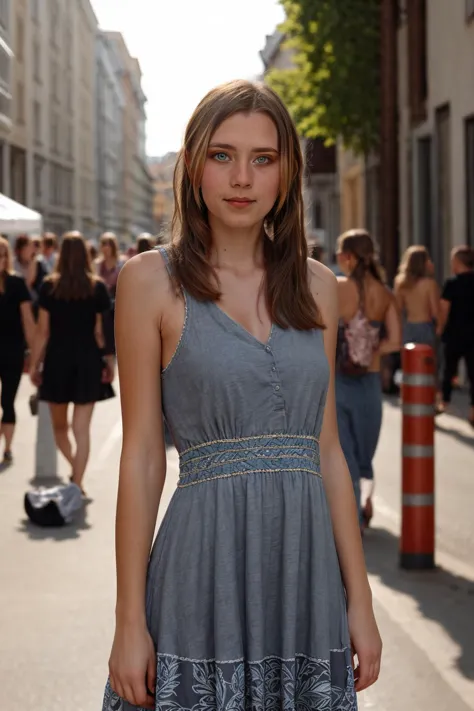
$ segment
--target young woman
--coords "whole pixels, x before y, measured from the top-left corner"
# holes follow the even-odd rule
[[[55,272],[44,281],[39,297],[39,317],[31,364],[32,381],[39,386],[39,398],[49,403],[57,447],[72,467],[71,481],[81,487],[89,455],[90,441],[90,425],[95,402],[114,396],[112,385],[114,366],[112,356],[104,356],[104,339],[102,329],[102,316],[110,307],[110,300],[104,283],[93,274],[85,241],[80,233],[72,232],[64,235]],[[73,403],[72,431],[74,436],[74,448],[69,438],[68,413],[68,403]]]
[[[100,245],[101,256],[96,260],[95,265],[98,276],[104,281],[111,299],[111,306],[104,318],[104,331],[107,347],[110,352],[115,353],[114,314],[115,316],[115,300],[118,276],[124,264],[124,260],[120,257],[117,239],[114,233],[107,232],[101,235]]]
[[[2,414],[0,429],[0,439],[4,438],[3,463],[8,465],[13,461],[12,448],[16,419],[14,404],[22,373],[25,359],[25,346],[31,347],[34,337],[34,324],[30,293],[23,278],[13,272],[11,249],[7,240],[0,236],[0,388],[1,392],[0,403]]]
[[[403,256],[395,283],[395,294],[400,311],[403,316],[403,343],[416,343],[429,345],[434,347],[436,343],[436,326],[439,320],[440,295],[438,286],[433,277],[434,267],[427,250],[424,246],[410,246]]]
[[[365,230],[353,230],[341,235],[338,241],[338,264],[344,276],[338,278],[340,327],[339,332],[339,355],[352,348],[355,352],[366,356],[365,367],[356,368],[338,358],[336,381],[336,396],[339,436],[352,479],[357,503],[361,504],[361,478],[369,481],[361,514],[362,529],[369,525],[372,514],[373,470],[372,463],[379,437],[382,419],[382,401],[380,367],[382,355],[399,351],[401,338],[399,318],[393,296],[383,282],[375,256],[373,240]]]
[[[351,482],[338,439],[334,395],[334,368],[337,322],[337,283],[326,267],[307,258],[302,195],[303,166],[297,133],[284,105],[268,87],[238,80],[212,90],[198,106],[189,123],[175,173],[176,208],[172,246],[133,257],[121,272],[117,296],[117,339],[123,421],[123,435],[116,526],[117,584],[116,627],[103,710],[222,708],[240,710],[265,707],[290,708],[300,696],[308,708],[356,711],[356,692],[375,682],[380,668],[381,643],[373,613]],[[180,458],[180,479],[149,558],[166,466],[161,405]],[[354,689],[351,644],[358,656]]]

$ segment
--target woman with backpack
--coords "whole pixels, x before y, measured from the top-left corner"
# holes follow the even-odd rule
[[[338,264],[344,275],[338,278],[339,296],[339,325],[336,369],[336,398],[338,425],[341,444],[350,472],[359,509],[361,505],[361,478],[373,481],[372,460],[376,451],[382,420],[382,399],[380,369],[381,356],[398,351],[401,343],[401,325],[394,297],[383,281],[380,269],[376,260],[373,240],[366,230],[356,229],[339,236],[337,254]],[[361,529],[368,527],[373,511],[370,491],[361,511]]]

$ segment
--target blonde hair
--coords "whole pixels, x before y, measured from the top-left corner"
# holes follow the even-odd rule
[[[428,271],[428,263],[430,259],[429,254],[425,246],[415,245],[408,248],[403,255],[396,278],[396,283],[399,288],[410,289],[420,280],[429,276]]]
[[[6,274],[14,274],[13,266],[13,262],[12,251],[8,240],[0,236],[0,249],[3,248],[6,252],[6,265],[4,269],[0,272],[0,293],[4,293],[5,283],[5,278],[4,278]]]

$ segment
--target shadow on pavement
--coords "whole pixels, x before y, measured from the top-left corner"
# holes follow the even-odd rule
[[[474,446],[474,429],[472,435],[467,435],[453,428],[447,427],[442,424],[438,419],[436,422],[436,430],[445,434],[452,437],[457,440],[461,443],[470,446]]]
[[[87,521],[87,507],[91,500],[86,498],[82,509],[77,515],[71,524],[61,527],[39,527],[30,522],[28,518],[24,518],[17,529],[19,533],[24,533],[32,540],[38,541],[45,540],[54,540],[58,542],[74,540],[80,538],[81,532],[91,529],[91,525]]]
[[[414,599],[422,616],[441,625],[460,650],[456,665],[461,674],[470,680],[474,680],[474,583],[466,578],[453,574],[444,568],[438,567],[432,571],[406,571],[398,568],[398,538],[385,529],[371,528],[364,537],[364,547],[368,572],[378,577],[383,585]]]

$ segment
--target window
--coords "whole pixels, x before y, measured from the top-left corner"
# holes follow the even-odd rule
[[[18,82],[17,85],[17,120],[20,125],[23,125],[25,121],[25,108],[24,104],[25,98],[24,86],[22,82]]]
[[[0,0],[0,26],[4,31],[8,31],[9,17],[9,7],[10,3],[5,0]]]
[[[34,72],[34,78],[39,84],[41,81],[41,47],[39,41],[35,39],[33,50]]]
[[[40,202],[42,195],[42,173],[44,164],[43,159],[38,156],[35,156],[34,165],[34,173],[35,195],[35,199]]]
[[[54,153],[58,151],[58,138],[59,126],[58,128],[59,123],[57,114],[54,114],[51,123],[51,149]]]
[[[59,79],[58,72],[58,66],[55,60],[52,60],[51,65],[51,93],[52,97],[55,101],[59,101],[59,94],[58,83]]]
[[[39,23],[40,16],[39,13],[39,0],[31,0],[32,16],[32,18],[34,22]]]
[[[471,21],[474,17],[474,0],[466,0],[466,19]]]
[[[36,145],[41,145],[42,141],[41,139],[42,137],[41,112],[41,105],[39,101],[35,100],[33,108],[34,122],[34,140]]]
[[[422,245],[426,246],[431,255],[435,257],[436,249],[433,231],[433,213],[432,190],[432,141],[431,136],[426,136],[418,139],[418,183],[419,187],[418,202],[418,217],[419,241]]]
[[[24,60],[24,24],[22,18],[19,16],[17,16],[16,44],[16,58],[21,64]]]
[[[474,248],[474,117],[469,117],[465,123],[465,155],[466,177],[466,196],[467,218],[467,243]]]
[[[313,229],[322,229],[323,227],[322,206],[320,200],[315,200],[313,204]]]
[[[72,124],[68,122],[66,129],[66,155],[68,160],[73,160],[73,131]]]
[[[51,38],[52,43],[57,49],[58,45],[59,16],[59,8],[57,0],[50,0],[50,16]]]

